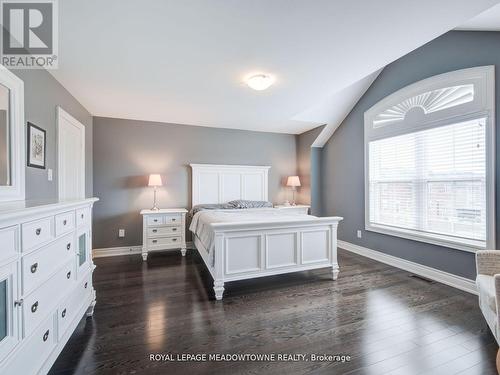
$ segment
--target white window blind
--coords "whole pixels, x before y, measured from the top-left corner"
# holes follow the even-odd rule
[[[382,99],[365,112],[364,136],[365,142],[365,230],[473,252],[478,249],[496,248],[495,231],[495,74],[494,66],[483,66],[453,71],[428,78],[405,87]]]
[[[486,237],[486,118],[452,124],[369,142],[369,220],[370,224],[445,236],[451,239],[470,241],[484,248]]]

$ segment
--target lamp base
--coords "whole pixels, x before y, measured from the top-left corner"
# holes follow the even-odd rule
[[[161,209],[159,207],[155,206],[150,209],[152,211],[158,211]]]

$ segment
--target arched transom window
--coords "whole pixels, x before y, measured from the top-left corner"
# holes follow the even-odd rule
[[[423,80],[399,90],[376,104],[365,113],[365,229],[411,239],[469,251],[495,246],[494,161],[494,67],[486,66],[450,72]]]

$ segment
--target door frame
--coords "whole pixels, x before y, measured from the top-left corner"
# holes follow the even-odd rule
[[[86,157],[85,152],[85,126],[62,108],[61,106],[56,106],[57,132],[57,150],[58,168],[57,172],[58,180],[58,197],[61,198],[61,194],[63,185],[62,172],[61,174],[62,168],[61,167],[64,161],[62,157],[61,146],[65,140],[64,141],[64,137],[63,132],[60,131],[61,127],[64,122],[62,120],[64,119],[69,122],[80,130],[82,135],[81,154],[82,155],[81,166],[82,175],[80,181],[80,188],[81,193],[79,198],[85,198],[85,187],[86,183],[85,178],[85,161]]]

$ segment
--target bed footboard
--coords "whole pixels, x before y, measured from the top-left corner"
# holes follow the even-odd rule
[[[208,265],[214,279],[214,290],[217,301],[223,298],[224,282],[226,282],[327,267],[331,267],[333,281],[339,276],[339,266],[337,260],[337,227],[342,218],[338,217],[325,217],[312,221],[306,220],[265,223],[221,223],[213,224],[215,235],[215,263],[213,268]]]

